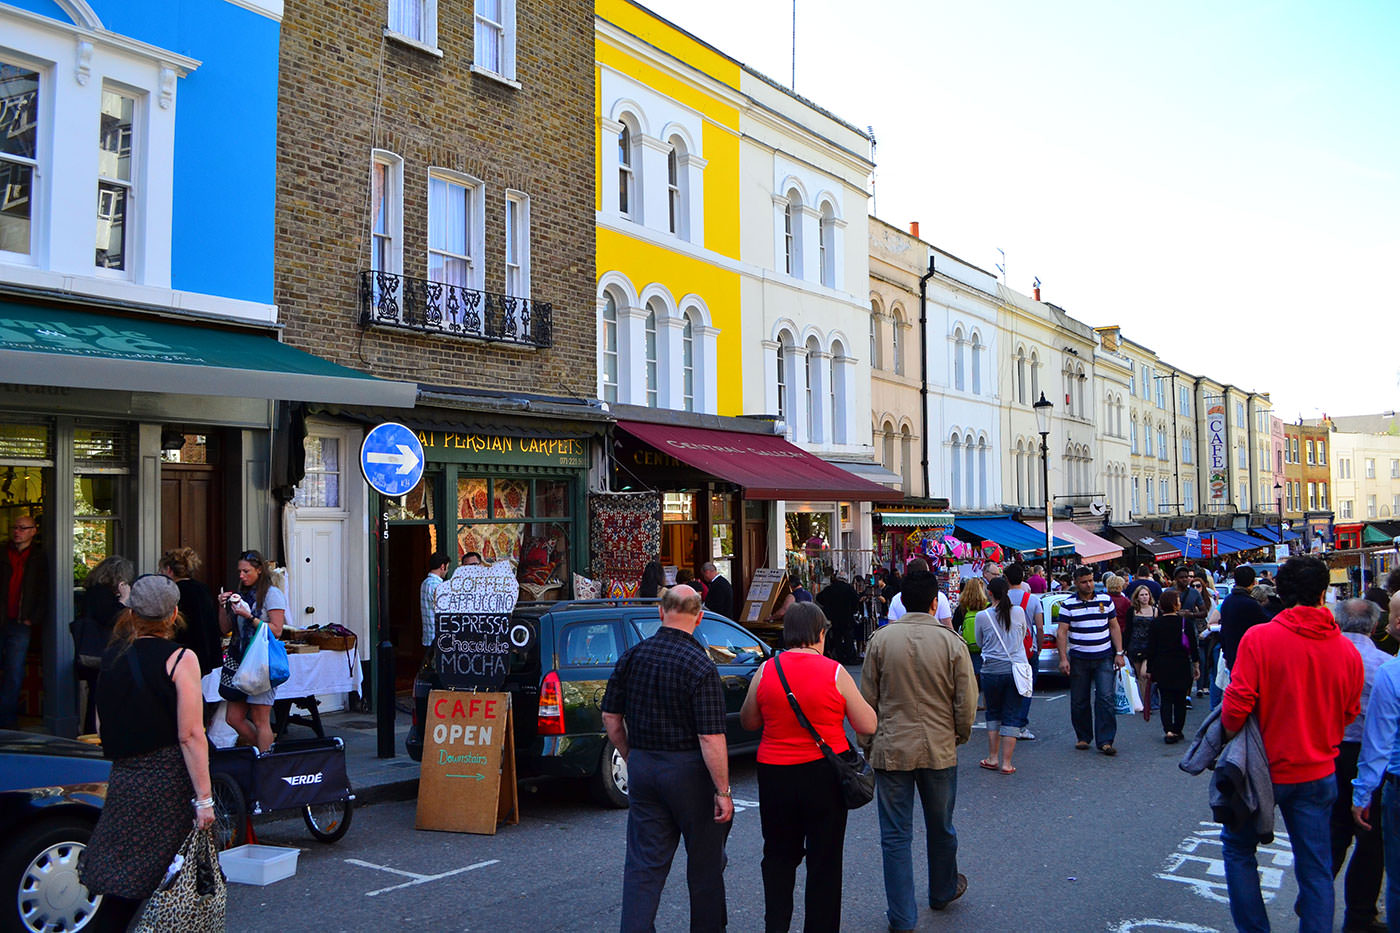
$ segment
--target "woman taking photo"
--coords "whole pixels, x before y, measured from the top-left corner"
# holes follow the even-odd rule
[[[988,585],[990,605],[978,613],[975,619],[976,640],[982,652],[981,679],[986,702],[986,729],[989,741],[989,755],[978,763],[980,767],[1007,775],[1015,773],[1012,758],[1018,735],[1027,722],[1021,713],[1024,699],[1016,689],[1012,668],[1013,663],[1028,661],[1023,643],[1028,630],[1024,611],[1010,599],[1008,580],[1000,576],[992,579]]]
[[[839,930],[841,917],[842,865],[847,812],[835,771],[790,706],[777,666],[807,719],[835,754],[850,748],[842,723],[847,718],[857,734],[874,734],[878,717],[843,666],[823,654],[829,622],[816,603],[796,603],[787,610],[783,623],[784,652],[763,664],[753,678],[739,717],[744,729],[762,732],[757,758],[761,829],[765,841],[761,866],[765,897],[765,930],[787,931],[791,922],[796,872],[805,855],[807,859],[804,922],[804,933]]]
[[[90,893],[104,895],[100,921],[107,929],[124,930],[144,900],[153,893],[192,826],[207,827],[214,819],[198,662],[194,654],[171,640],[178,624],[179,591],[175,583],[162,575],[146,574],[132,583],[127,608],[116,624],[113,640],[103,657],[97,691],[99,730],[104,756],[113,761],[105,802],[82,862],[80,877]]]
[[[221,632],[232,635],[223,663],[219,692],[228,702],[226,721],[238,734],[244,744],[256,745],[260,752],[265,752],[272,746],[271,710],[275,700],[275,688],[250,697],[235,689],[231,684],[245,647],[255,632],[258,619],[268,624],[272,637],[280,637],[288,605],[285,594],[273,584],[260,552],[250,550],[242,553],[238,562],[239,592],[220,592],[218,599],[223,610],[220,620]]]
[[[1160,603],[1160,613],[1150,622],[1147,655],[1147,669],[1160,695],[1160,711],[1165,743],[1172,744],[1181,740],[1186,716],[1186,702],[1193,683],[1199,676],[1195,622],[1180,614],[1180,596],[1174,589],[1163,591]]]

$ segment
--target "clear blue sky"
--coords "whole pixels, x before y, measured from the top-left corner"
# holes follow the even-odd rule
[[[1042,279],[1043,295],[1090,325],[1121,324],[1125,333],[1183,369],[1272,394],[1280,417],[1365,413],[1400,407],[1400,3],[1262,3],[976,2],[798,0],[796,90],[856,125],[873,125],[877,140],[876,215],[899,226],[918,219],[924,238],[991,271],[1005,249],[1010,286],[1028,294],[1034,275]],[[791,77],[792,5],[786,0],[650,0],[649,8],[785,85]]]

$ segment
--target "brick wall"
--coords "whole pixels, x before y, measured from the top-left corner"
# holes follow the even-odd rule
[[[330,360],[378,375],[443,385],[530,390],[546,394],[596,394],[594,266],[594,49],[592,4],[571,0],[518,0],[516,50],[518,90],[472,71],[473,27],[471,2],[438,3],[438,57],[384,38],[386,0],[288,0],[282,25],[278,130],[276,297],[287,342]],[[388,149],[404,159],[404,275],[426,279],[428,168],[463,171],[485,182],[485,290],[504,293],[504,190],[519,189],[531,197],[531,298],[553,303],[553,347],[541,350],[358,324],[358,275],[369,266],[369,185],[372,148]]]

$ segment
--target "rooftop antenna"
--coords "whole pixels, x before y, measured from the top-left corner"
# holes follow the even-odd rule
[[[1001,262],[997,263],[996,267],[1001,276],[1002,282],[1005,285],[1007,280],[1006,269],[1006,252],[1002,249],[997,247],[997,251],[1001,258]]]
[[[792,44],[791,87],[795,92],[796,47],[797,15],[797,0],[793,0],[792,9]]]
[[[868,125],[867,129],[867,133],[870,145],[870,159],[872,164],[870,184],[871,205],[870,210],[870,215],[878,217],[875,198],[876,188],[875,166],[876,158],[876,149],[877,145],[876,138],[872,125]]]

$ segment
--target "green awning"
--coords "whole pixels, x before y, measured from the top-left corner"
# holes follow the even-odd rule
[[[288,400],[412,408],[417,400],[416,383],[385,380],[356,371],[286,345],[269,336],[149,317],[127,317],[46,305],[0,302],[0,380],[10,383],[208,396]]]
[[[1362,542],[1363,546],[1370,545],[1389,545],[1393,543],[1393,536],[1387,535],[1383,529],[1370,524],[1364,525]]]
[[[879,511],[875,513],[885,527],[940,528],[953,529],[955,517],[953,513],[943,512],[901,512]]]

